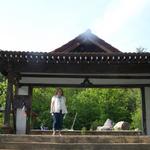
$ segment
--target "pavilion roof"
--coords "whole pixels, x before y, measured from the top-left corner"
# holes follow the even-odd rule
[[[123,53],[119,52],[115,53],[103,53],[91,52],[93,53],[87,52],[80,53],[74,52],[69,52],[71,53],[65,52],[55,52],[55,51],[48,53],[44,52],[24,52],[10,51],[6,51],[0,50],[0,65],[5,64],[13,63],[14,64],[29,64],[27,63],[36,64],[43,63],[47,64],[51,63],[52,64],[81,64],[79,63],[88,64],[92,63],[97,64],[150,64],[150,53]]]
[[[75,38],[64,45],[58,48],[51,52],[52,53],[66,53],[64,54],[71,53],[77,53],[81,54],[86,53],[99,53],[97,54],[104,53],[121,53],[121,51],[120,51],[116,48],[112,46],[92,33],[90,32],[92,31],[88,30],[87,31],[81,34]]]
[[[44,72],[54,72],[58,71],[62,72],[66,72],[66,67],[72,70],[67,72],[82,72],[84,67],[86,73],[94,68],[95,72],[101,73],[105,71],[97,71],[100,69],[106,69],[110,71],[107,67],[115,66],[115,69],[112,68],[112,72],[141,72],[145,73],[149,72],[150,58],[150,53],[124,53],[120,51],[96,36],[89,31],[85,31],[87,32],[81,34],[74,39],[69,42],[61,47],[51,52],[34,52],[8,51],[0,50],[0,72],[7,72],[9,67],[12,66],[15,72],[25,72],[29,71]],[[122,69],[124,71],[117,71]],[[88,69],[86,68],[91,67]],[[136,65],[136,70],[135,68]]]

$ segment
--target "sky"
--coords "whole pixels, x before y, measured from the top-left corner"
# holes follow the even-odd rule
[[[150,6],[150,0],[0,0],[0,49],[4,50],[21,51],[32,51],[49,52],[63,45],[73,39],[80,34],[84,32],[88,29],[91,29],[92,33],[96,34],[99,37],[118,49],[123,52],[135,52],[137,48],[142,47],[149,51],[150,51],[150,12],[149,14]]]

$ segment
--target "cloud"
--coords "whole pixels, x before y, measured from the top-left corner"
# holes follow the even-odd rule
[[[97,19],[94,23],[92,29],[94,32],[95,33],[101,37],[106,38],[110,37],[114,34],[118,32],[119,32],[120,29],[133,17],[139,14],[143,9],[149,1],[147,0],[111,0],[109,4],[105,10],[104,14],[103,14],[102,18],[97,18]]]

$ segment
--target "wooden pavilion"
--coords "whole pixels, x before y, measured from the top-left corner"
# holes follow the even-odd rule
[[[0,71],[3,75],[7,77],[8,81],[4,123],[6,127],[10,127],[10,113],[13,112],[14,124],[15,128],[15,123],[16,109],[21,108],[24,103],[26,105],[28,118],[27,125],[27,132],[31,131],[30,130],[30,123],[32,96],[32,89],[35,87],[49,86],[52,87],[123,87],[140,88],[142,95],[142,120],[143,130],[144,134],[150,134],[150,66],[150,53],[123,53],[109,44],[92,33],[88,30],[66,44],[59,48],[53,51],[48,53],[38,52],[28,52],[6,51],[0,50]]]

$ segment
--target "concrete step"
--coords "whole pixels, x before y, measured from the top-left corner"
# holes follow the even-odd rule
[[[25,150],[150,150],[150,144],[146,144],[130,143],[125,144],[121,143],[88,143],[40,143],[36,142],[34,143],[30,142],[32,143],[6,143],[8,144],[1,143],[0,146],[1,149],[8,149]]]
[[[126,130],[121,130],[117,131],[113,130],[99,131],[90,131],[88,130],[84,132],[84,135],[115,135],[113,136],[117,135],[115,136],[122,135],[131,135],[131,136],[135,135],[139,136],[137,135],[142,135],[142,131]],[[51,130],[44,130],[32,129],[30,132],[31,135],[51,135],[53,131]],[[81,135],[83,134],[81,130],[62,130],[62,134],[65,135]]]
[[[16,149],[0,149],[1,150],[18,150]]]
[[[4,135],[0,135],[0,143],[15,142],[41,142],[58,143],[150,143],[150,136],[101,136],[91,135],[93,136],[85,135],[80,136],[75,135],[71,136],[67,135],[58,136],[46,135],[11,135],[7,134],[9,135],[2,134]]]
[[[150,136],[103,136],[91,135],[93,136],[85,135],[75,135],[71,136],[67,135],[60,136],[44,135],[19,135],[1,134],[0,137],[0,150],[4,149],[5,150],[56,150],[105,150],[150,150]]]

